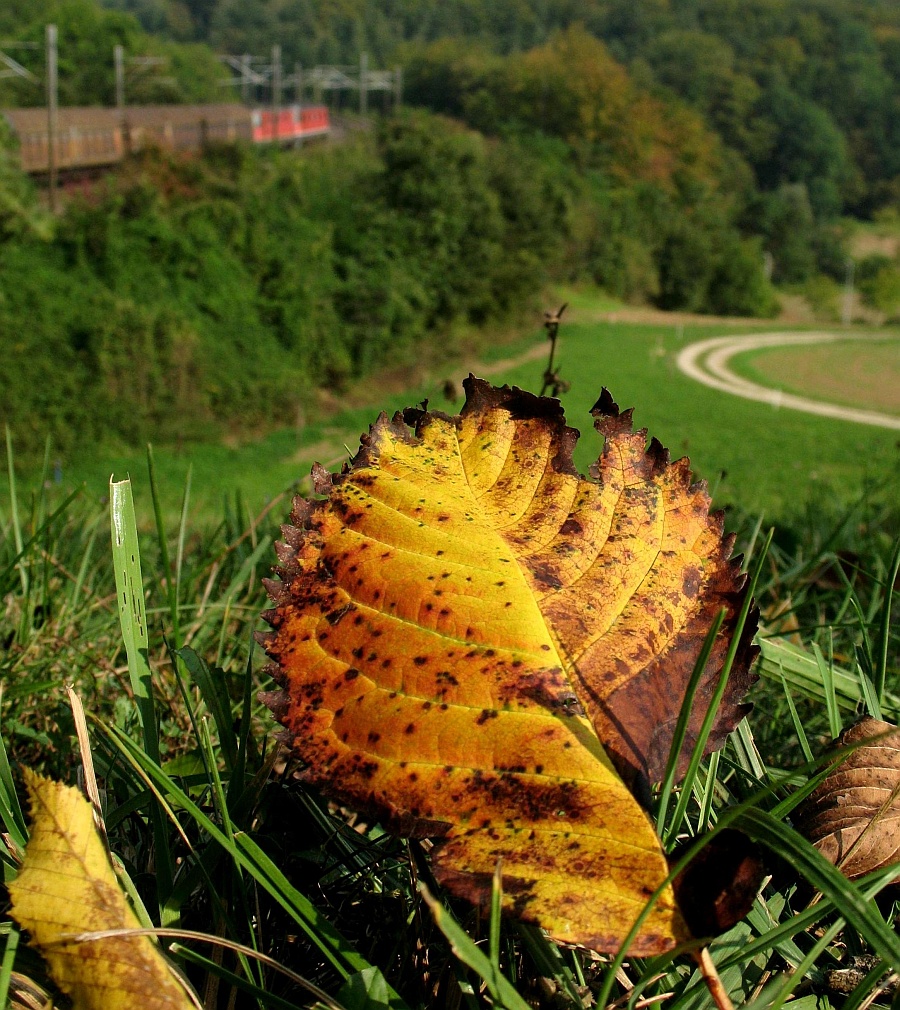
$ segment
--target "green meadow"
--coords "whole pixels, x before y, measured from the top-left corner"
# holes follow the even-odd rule
[[[575,458],[583,472],[597,456],[601,442],[592,432],[589,411],[605,385],[622,408],[634,407],[634,422],[668,447],[673,458],[689,455],[696,476],[707,480],[718,506],[733,505],[772,522],[788,521],[821,501],[835,508],[858,497],[865,488],[898,479],[897,432],[886,429],[828,419],[741,399],[701,386],[678,371],[674,356],[689,342],[714,336],[772,328],[772,324],[740,328],[733,324],[646,325],[604,321],[616,306],[600,296],[581,295],[560,330],[556,358],[560,376],[571,385],[562,398],[569,423],[582,432]],[[351,393],[353,406],[336,410],[300,427],[278,429],[261,438],[232,444],[155,445],[156,472],[166,516],[178,515],[190,473],[190,511],[194,522],[219,518],[223,501],[240,501],[250,514],[257,514],[279,496],[308,487],[307,477],[313,461],[335,468],[358,448],[359,438],[382,409],[389,413],[429,398],[430,407],[456,413],[463,400],[449,401],[442,392],[445,379],[450,377],[459,388],[469,366],[457,364],[402,392],[384,392],[377,374]],[[147,464],[143,450],[104,452],[61,462],[54,475],[55,456],[51,445],[46,480],[60,480],[65,490],[83,484],[90,499],[105,498],[109,476],[134,478],[142,524],[150,523],[150,501],[140,502]],[[496,345],[481,358],[493,382],[514,384],[538,392],[549,346],[542,330],[533,330],[514,342]],[[40,483],[38,474],[19,474],[25,489]]]
[[[458,384],[467,365],[436,371],[407,389],[396,370],[347,391],[345,408],[243,444],[157,445],[153,452],[157,511],[145,451],[109,452],[58,461],[50,445],[42,473],[18,472],[15,495],[0,487],[0,578],[4,730],[0,746],[0,821],[9,840],[2,861],[7,880],[17,875],[28,834],[15,769],[29,765],[72,780],[79,765],[92,763],[103,786],[110,847],[122,856],[121,878],[142,909],[142,922],[192,925],[203,951],[217,929],[232,949],[218,961],[186,943],[171,949],[198,990],[215,993],[206,1006],[375,1010],[620,1007],[637,992],[674,1010],[711,1006],[702,981],[687,957],[604,959],[554,944],[537,927],[483,914],[442,892],[418,843],[394,839],[377,821],[358,821],[294,778],[298,763],[274,742],[275,723],[260,694],[272,688],[271,672],[251,643],[266,604],[262,580],[276,561],[274,545],[293,490],[310,491],[307,475],[314,459],[337,469],[376,415],[427,399],[433,408],[455,411],[444,390],[447,378]],[[772,865],[799,869],[768,880],[746,917],[710,943],[709,954],[734,1002],[774,1010],[795,993],[795,1007],[841,1010],[875,998],[884,965],[900,963],[900,943],[872,900],[896,872],[876,869],[858,883],[847,880],[795,830],[794,807],[817,781],[815,758],[860,711],[897,720],[895,612],[889,590],[898,573],[896,433],[772,408],[708,390],[678,373],[674,355],[688,341],[742,330],[744,323],[640,324],[617,321],[622,307],[582,291],[560,332],[555,364],[571,387],[563,397],[570,422],[584,430],[576,461],[586,471],[600,447],[588,414],[603,385],[676,455],[687,453],[729,514],[765,629],[750,718],[708,759],[699,742],[680,787],[671,767],[648,811],[668,854],[685,838],[696,853],[725,825],[736,826],[772,854]],[[476,368],[494,380],[539,390],[549,343],[537,326],[513,342],[496,340]],[[847,965],[834,938],[875,956],[854,1004],[804,993],[831,967]],[[0,991],[54,993],[54,982],[7,922]],[[78,750],[68,684],[88,711],[90,744]],[[120,485],[108,507],[108,478],[132,477],[138,523],[132,521],[129,487]],[[421,881],[443,902],[432,916],[416,886]],[[695,681],[680,703],[688,714],[698,701]],[[766,554],[766,525],[777,527]],[[805,905],[810,885],[822,899]]]

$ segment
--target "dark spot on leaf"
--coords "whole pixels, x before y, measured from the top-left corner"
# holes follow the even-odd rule
[[[686,570],[684,574],[682,590],[685,596],[689,599],[694,599],[697,597],[701,583],[701,572],[695,567],[691,567]]]

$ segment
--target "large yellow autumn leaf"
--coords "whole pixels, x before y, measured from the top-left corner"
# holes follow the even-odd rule
[[[305,766],[304,778],[336,798],[381,817],[398,832],[439,839],[433,858],[436,875],[451,891],[487,905],[495,866],[501,858],[506,910],[545,927],[556,939],[616,951],[668,869],[654,829],[636,798],[663,771],[686,684],[713,617],[723,606],[728,614],[705,674],[685,746],[688,753],[716,682],[741,598],[741,578],[703,486],[690,486],[687,460],[672,464],[656,441],[649,446],[605,393],[593,414],[605,447],[589,481],[571,463],[577,433],[566,426],[559,402],[471,378],[460,417],[422,410],[379,419],[340,476],[313,471],[320,500],[297,500],[279,552],[281,582],[268,583],[276,606],[266,616],[274,631],[262,637],[284,691],[270,700]],[[662,952],[690,937],[671,891],[666,889],[630,949],[641,956]],[[710,743],[718,747],[742,715],[751,654],[748,631]]]
[[[30,932],[32,941],[47,961],[55,981],[72,999],[75,1010],[190,1010],[194,1005],[155,944],[146,935],[116,936],[90,941],[77,939],[79,934],[110,930],[139,929],[141,924],[125,898],[93,822],[92,807],[77,789],[26,771],[26,782],[31,802],[32,825],[24,860],[16,879],[9,884],[13,917]]]

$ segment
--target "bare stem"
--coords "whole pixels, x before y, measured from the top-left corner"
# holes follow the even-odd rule
[[[718,973],[707,947],[703,947],[698,951],[694,951],[693,955],[698,964],[701,973],[705,981],[714,1002],[719,1010],[734,1010],[733,1005]]]

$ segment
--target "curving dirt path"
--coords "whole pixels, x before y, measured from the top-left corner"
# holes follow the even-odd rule
[[[836,419],[900,430],[900,417],[877,411],[841,406],[771,389],[738,376],[729,367],[730,359],[740,353],[767,347],[814,344],[853,340],[872,340],[871,336],[823,332],[801,333],[783,332],[711,338],[693,343],[682,349],[676,356],[676,364],[682,373],[709,387],[748,399]]]

